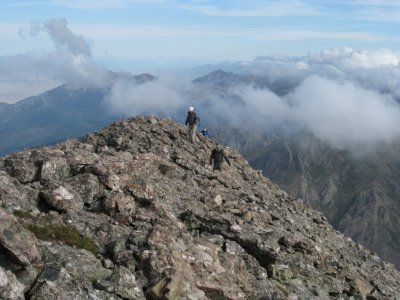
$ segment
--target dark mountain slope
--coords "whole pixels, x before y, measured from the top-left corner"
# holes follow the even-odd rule
[[[79,140],[70,140],[54,146],[22,151],[0,159],[0,243],[2,251],[0,257],[0,296],[7,299],[42,299],[54,297],[61,299],[348,299],[394,299],[400,297],[400,274],[396,269],[333,228],[320,213],[311,209],[298,200],[294,200],[258,172],[254,171],[235,149],[225,149],[233,165],[220,173],[211,171],[206,165],[214,143],[202,137],[196,146],[188,141],[185,128],[167,119],[139,117],[113,123],[108,127]]]
[[[244,85],[250,85],[259,88],[268,88],[276,94],[282,96],[287,94],[292,91],[300,82],[292,80],[293,81],[279,79],[275,79],[275,80],[261,76],[259,76],[248,74],[237,74],[229,72],[222,70],[216,70],[194,80],[193,81],[194,84],[198,84],[206,85],[210,88],[219,89],[225,91],[230,88],[239,86]]]
[[[0,103],[0,156],[29,147],[51,144],[57,142],[70,138],[79,137],[95,130],[100,129],[111,122],[121,117],[120,115],[110,114],[104,104],[104,99],[110,89],[111,83],[121,79],[134,85],[138,85],[158,79],[155,76],[148,74],[133,75],[128,73],[116,73],[110,72],[110,85],[103,88],[74,88],[67,85],[63,85],[48,91],[38,96],[30,97],[13,104]]]
[[[0,146],[0,155],[1,155],[27,147],[35,146],[52,143],[68,138],[80,136],[92,131],[103,127],[113,120],[106,112],[104,108],[101,106],[106,90],[94,89],[81,89],[75,90],[63,85],[36,97],[31,97],[12,105],[9,105],[7,110],[1,118],[0,131],[0,139],[2,142]]]

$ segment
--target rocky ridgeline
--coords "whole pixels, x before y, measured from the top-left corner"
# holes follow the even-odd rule
[[[103,130],[89,135],[81,140],[69,140],[53,147],[30,149],[0,159],[0,299],[299,299],[400,299],[400,274],[395,268],[347,237],[335,231],[322,214],[309,208],[299,200],[294,200],[249,165],[235,149],[225,149],[233,165],[225,167],[225,172],[213,172],[208,167],[209,156],[214,144],[209,140],[199,135],[200,143],[193,145],[188,140],[185,127],[169,120],[152,117],[139,117],[113,123]]]

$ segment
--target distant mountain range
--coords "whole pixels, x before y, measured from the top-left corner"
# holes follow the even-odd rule
[[[284,80],[280,79],[274,80],[264,77],[247,74],[237,74],[220,70],[216,70],[206,75],[193,80],[193,83],[198,84],[203,84],[208,86],[225,90],[228,88],[233,87],[239,85],[251,85],[258,88],[268,88],[276,94],[280,96],[284,95],[288,93],[294,89],[299,83],[299,82]]]
[[[250,131],[239,124],[226,123],[223,113],[208,108],[207,94],[217,92],[222,96],[219,101],[242,101],[235,95],[231,94],[228,88],[240,85],[251,85],[260,89],[267,88],[278,95],[285,95],[291,92],[300,82],[273,81],[259,76],[230,73],[218,70],[194,80],[193,84],[201,91],[205,101],[196,103],[203,113],[202,124],[206,124],[213,134],[212,138],[239,149],[254,168],[262,170],[264,174],[294,197],[303,199],[313,207],[323,211],[334,226],[381,256],[400,267],[400,240],[398,236],[400,229],[400,185],[398,181],[400,174],[400,144],[394,144],[390,147],[381,148],[378,152],[358,158],[353,157],[349,152],[335,149],[306,131],[302,130],[288,135],[268,135],[254,130]],[[101,89],[76,89],[63,85],[36,97],[31,97],[14,104],[0,103],[0,156],[25,148],[54,143],[69,138],[82,136],[100,128],[123,116],[109,113],[104,105],[104,98],[109,91],[108,87]],[[156,78],[148,74],[135,77],[126,75],[128,79],[140,84]],[[170,117],[182,122],[184,118],[178,114]]]
[[[85,134],[91,130],[95,130],[111,122],[114,119],[108,116],[101,105],[106,90],[94,89],[82,89],[74,90],[65,85],[63,85],[36,97],[31,97],[14,104],[1,106],[0,115],[1,120],[0,127],[0,139],[2,142],[0,146],[0,155],[2,155],[28,147],[32,147],[45,144],[49,144],[69,138],[80,136]]]

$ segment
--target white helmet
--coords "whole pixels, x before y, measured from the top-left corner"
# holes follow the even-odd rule
[[[190,106],[189,109],[190,113],[192,111],[194,111],[194,107]]]

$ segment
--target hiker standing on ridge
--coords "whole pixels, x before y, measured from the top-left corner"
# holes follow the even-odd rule
[[[196,130],[197,126],[200,122],[200,119],[194,111],[194,108],[191,106],[189,109],[185,123],[188,127],[188,134],[192,143],[194,143],[196,140]]]
[[[223,160],[225,159],[226,161],[229,165],[230,166],[231,164],[229,160],[225,154],[222,147],[217,143],[215,148],[212,151],[210,158],[210,166],[213,162],[214,163],[213,167],[213,171],[217,170],[222,171]]]

